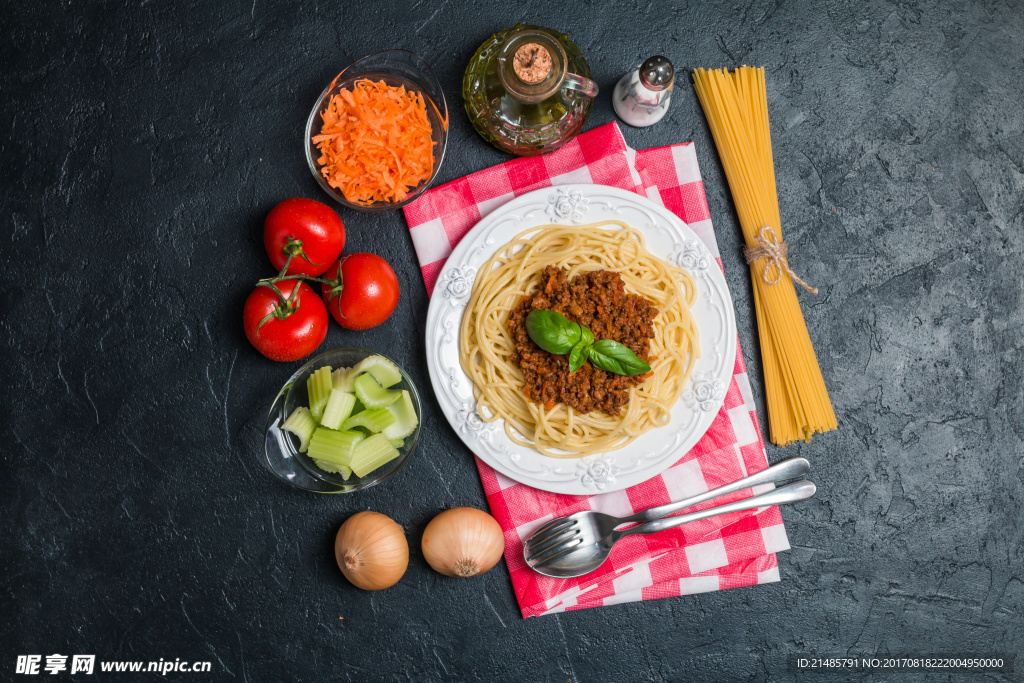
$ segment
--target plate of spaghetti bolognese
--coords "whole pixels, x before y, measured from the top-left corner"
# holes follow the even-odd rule
[[[542,490],[574,495],[590,495],[627,488],[657,475],[680,460],[702,437],[722,406],[735,364],[736,328],[732,302],[723,273],[699,236],[677,216],[645,197],[606,185],[578,185],[544,188],[513,199],[484,217],[457,245],[440,272],[428,310],[425,342],[431,381],[444,414],[463,442],[484,462],[511,479]]]

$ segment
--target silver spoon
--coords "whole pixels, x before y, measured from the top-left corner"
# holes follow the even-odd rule
[[[810,464],[805,458],[796,457],[785,460],[754,474],[728,484],[677,502],[647,509],[626,517],[618,517],[595,511],[582,511],[569,516],[558,517],[537,528],[526,542],[525,552],[537,553],[547,547],[548,542],[577,525],[581,527],[593,527],[593,531],[587,532],[597,538],[602,538],[618,527],[628,523],[652,521],[724,495],[755,486],[799,478],[809,472]]]
[[[632,521],[642,521],[637,516],[669,508],[668,514],[729,492],[766,482],[761,480],[751,484],[748,478],[678,503],[649,510],[617,522],[618,518],[598,513],[581,513],[549,522],[532,535],[524,544],[524,556],[528,565],[539,573],[557,578],[570,578],[583,575],[597,569],[607,558],[616,542],[628,535],[654,533],[693,521],[731,512],[799,501],[813,496],[816,489],[813,483],[806,481],[797,482],[758,496],[684,515],[647,522],[623,531],[616,531],[613,527]],[[808,467],[805,459],[802,464],[787,465],[788,461],[779,464],[783,473]],[[777,469],[773,479],[787,479],[793,476],[782,476]],[[766,469],[757,475],[769,476]]]
[[[524,550],[525,560],[530,567],[539,573],[556,578],[571,578],[581,576],[594,571],[606,561],[614,545],[624,537],[636,534],[651,534],[694,521],[727,513],[774,505],[781,505],[807,499],[815,495],[816,487],[811,481],[802,480],[779,488],[767,493],[709,509],[648,522],[622,531],[614,530],[602,537],[594,534],[594,527],[580,526],[554,534],[542,547],[528,540]]]

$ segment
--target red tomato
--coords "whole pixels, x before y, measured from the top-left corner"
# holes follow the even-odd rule
[[[317,276],[327,271],[328,267],[338,259],[344,247],[346,236],[343,223],[335,211],[321,202],[304,198],[292,198],[283,201],[274,207],[267,216],[264,227],[264,241],[266,250],[275,270],[279,271],[283,268],[288,256],[287,248],[295,248],[296,242],[307,258],[299,255],[292,259],[288,273]]]
[[[343,288],[340,294],[332,297],[330,285],[322,284],[322,295],[332,316],[342,327],[352,330],[364,330],[378,325],[386,320],[394,310],[399,298],[399,283],[393,270],[383,258],[371,253],[355,253],[342,258],[327,271],[326,277],[335,277],[340,271],[340,278]]]
[[[292,311],[282,304],[276,293],[267,287],[257,286],[246,300],[243,317],[246,336],[256,349],[267,358],[277,361],[294,361],[309,355],[323,342],[327,332],[328,320],[326,309],[322,301],[307,283],[295,280],[286,280],[276,284],[286,299],[290,299],[296,285],[299,289]]]

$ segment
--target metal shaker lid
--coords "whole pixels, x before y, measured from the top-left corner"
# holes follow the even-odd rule
[[[642,64],[639,70],[639,74],[641,82],[646,88],[656,91],[663,90],[671,86],[674,80],[674,69],[670,61],[664,56],[657,55],[649,58]]]

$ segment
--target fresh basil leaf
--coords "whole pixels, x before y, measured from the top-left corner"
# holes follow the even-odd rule
[[[589,344],[593,344],[595,339],[591,330],[585,326],[581,326],[582,332],[582,340]]]
[[[528,314],[525,322],[528,335],[539,347],[553,354],[567,354],[583,337],[581,325],[570,321],[558,312],[549,310],[535,309]]]
[[[587,360],[590,350],[590,343],[584,338],[572,348],[569,357],[570,372],[573,373],[580,369]]]
[[[633,376],[651,371],[649,364],[637,357],[631,349],[617,342],[610,340],[601,340],[596,342],[590,347],[589,360],[594,366],[612,373],[627,376]]]

